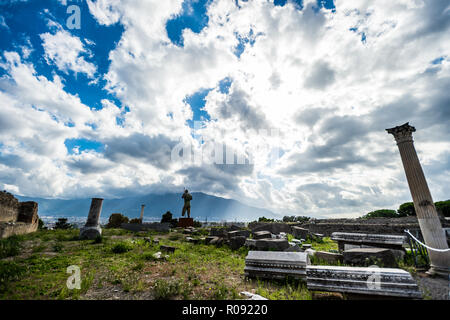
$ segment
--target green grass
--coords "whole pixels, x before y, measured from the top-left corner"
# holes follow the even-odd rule
[[[101,240],[78,240],[78,230],[44,230],[17,238],[11,238],[1,241],[1,252],[4,258],[0,260],[0,299],[34,299],[38,300],[55,299],[86,299],[88,294],[95,299],[110,299],[117,294],[121,298],[132,299],[136,298],[149,299],[240,299],[239,292],[252,290],[268,299],[284,299],[307,300],[312,297],[303,282],[290,280],[284,281],[258,281],[244,278],[245,258],[249,250],[244,247],[233,251],[226,245],[217,247],[213,245],[195,244],[184,241],[184,235],[177,232],[166,233],[148,232],[135,233],[118,229],[104,229]],[[81,289],[69,290],[66,285],[68,277],[67,268],[72,265],[79,266],[81,273]],[[327,237],[321,243],[313,242],[312,247],[316,250],[328,251],[337,249],[337,245]],[[177,248],[174,253],[162,252],[162,259],[156,259],[152,256],[160,250],[160,245],[173,246]],[[159,246],[145,242],[144,237],[156,237],[161,241]]]
[[[312,298],[311,294],[308,290],[304,281],[291,279],[285,279],[283,282],[282,280],[276,281],[263,281],[257,280],[258,285],[256,290],[256,294],[260,295],[270,300],[311,300]]]
[[[8,238],[0,240],[0,259],[1,259],[18,255],[21,251],[22,247],[23,237],[19,236],[12,236]]]
[[[332,252],[338,250],[338,246],[336,242],[335,242],[329,237],[325,237],[320,241],[313,241],[313,240],[309,238],[303,243],[308,244],[312,244],[312,248],[317,251],[323,251]]]

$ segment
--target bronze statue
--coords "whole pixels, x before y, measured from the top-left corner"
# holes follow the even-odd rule
[[[182,216],[184,216],[186,211],[187,211],[187,217],[190,218],[190,201],[192,200],[192,196],[193,195],[189,194],[188,190],[185,190],[184,195],[183,193],[182,197],[184,200],[184,206],[182,210]]]

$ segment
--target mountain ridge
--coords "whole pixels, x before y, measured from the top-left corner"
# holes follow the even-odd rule
[[[183,200],[180,193],[168,193],[164,194],[150,194],[138,196],[133,196],[116,199],[104,199],[101,217],[102,222],[107,220],[112,213],[121,213],[130,218],[138,218],[140,215],[141,205],[145,203],[144,220],[158,221],[165,212],[171,211],[175,218],[181,217],[181,212],[183,205]],[[263,216],[270,218],[279,218],[276,214],[269,210],[250,206],[233,199],[228,199],[214,196],[199,192],[192,193],[193,199],[191,203],[191,217],[200,221],[253,221]],[[81,217],[79,218],[87,217],[91,202],[91,198],[73,199],[66,200],[62,199],[49,199],[29,197],[17,196],[20,201],[36,201],[39,205],[39,215],[47,217]]]

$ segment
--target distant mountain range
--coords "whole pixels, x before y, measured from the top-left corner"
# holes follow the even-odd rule
[[[180,194],[150,194],[142,196],[128,197],[120,199],[104,199],[101,217],[102,224],[106,221],[112,213],[121,213],[130,218],[138,218],[140,215],[141,204],[145,204],[144,221],[159,221],[164,213],[168,211],[172,212],[175,218],[180,217],[183,204],[183,200]],[[238,201],[214,196],[202,193],[192,193],[193,199],[191,203],[191,215],[195,220],[204,221],[240,221],[244,222],[253,221],[263,216],[267,218],[274,218],[277,216],[272,212],[265,209],[248,206]],[[81,221],[87,217],[91,202],[91,199],[77,199],[69,200],[34,198],[17,196],[20,201],[36,201],[39,205],[39,216],[46,220],[54,220],[59,217],[66,217],[70,220],[76,220]]]

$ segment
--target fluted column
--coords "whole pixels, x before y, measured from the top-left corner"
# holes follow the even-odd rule
[[[424,239],[426,245],[437,249],[448,249],[446,237],[440,221],[417,154],[414,145],[412,134],[416,129],[407,123],[403,125],[390,129],[386,129],[389,134],[393,134],[397,142],[414,205],[418,220]],[[450,252],[439,252],[428,249],[431,267],[428,273],[448,276],[450,269]]]
[[[91,204],[88,216],[87,221],[84,227],[80,229],[80,239],[94,239],[101,235],[102,231],[99,222],[100,216],[102,209],[103,199],[97,198],[92,198]]]

